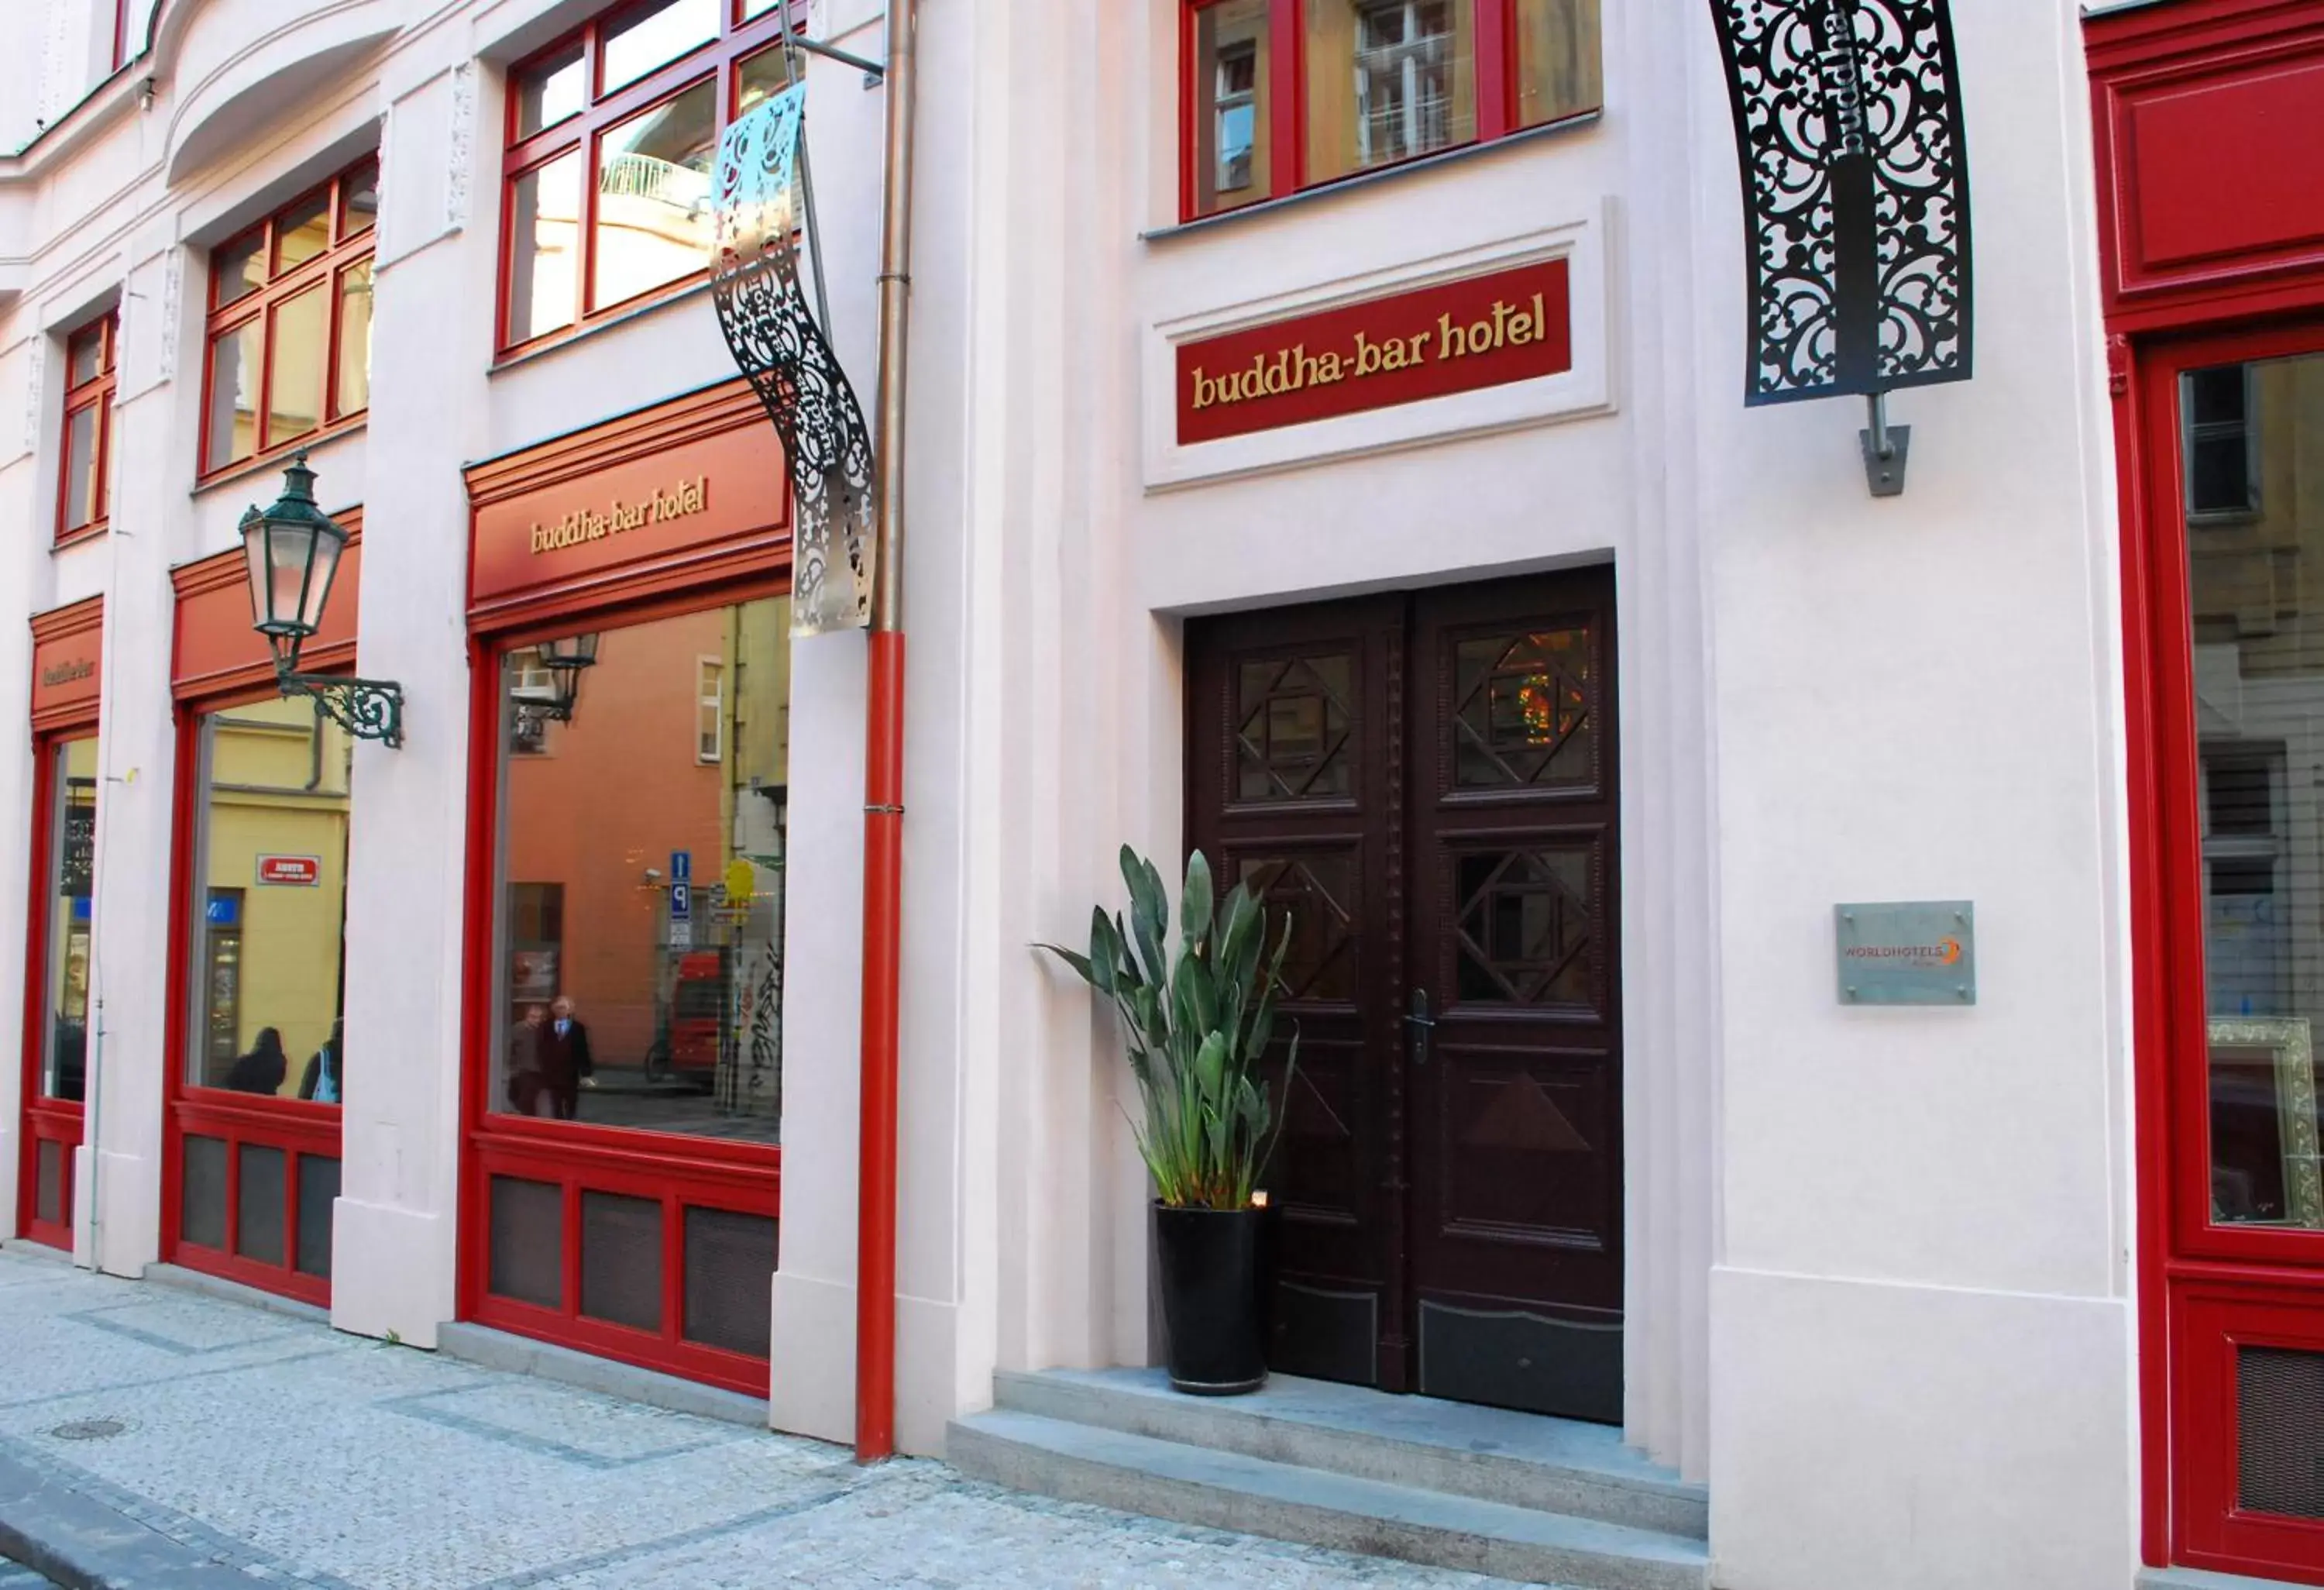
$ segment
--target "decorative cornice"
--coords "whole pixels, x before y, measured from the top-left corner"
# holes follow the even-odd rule
[[[740,429],[766,424],[764,414],[749,384],[739,378],[693,393],[493,458],[467,466],[464,472],[472,509],[480,507],[665,451],[670,448]]]
[[[18,457],[36,453],[40,441],[40,423],[49,339],[46,334],[36,334],[28,339],[27,367],[25,380],[25,401]]]
[[[30,621],[32,633],[36,644],[70,637],[86,633],[102,633],[104,598],[97,595],[61,607],[33,615]]]
[[[161,307],[154,363],[156,385],[174,378],[180,330],[180,311],[185,252],[184,246],[171,246],[165,255]]]
[[[444,223],[447,231],[460,231],[468,220],[476,107],[476,76],[474,60],[463,60],[455,67],[451,75],[451,108],[447,143],[447,162]]]

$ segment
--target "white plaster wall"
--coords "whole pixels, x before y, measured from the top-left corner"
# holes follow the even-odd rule
[[[1743,411],[1733,190],[1706,180],[1693,259],[1704,305],[1694,370],[1718,660],[1724,1242],[1712,1294],[1712,1550],[1733,1590],[1987,1585],[2120,1586],[2133,1569],[2126,1095],[2110,434],[2095,294],[2087,103],[2072,6],[1955,0],[1979,229],[1977,379],[1895,399],[1893,418],[1914,427],[1910,484],[1902,500],[1867,500],[1846,404]],[[1981,939],[1978,1004],[1972,1010],[1841,1010],[1833,986],[1831,905],[1841,901],[1974,898]],[[1730,158],[1718,79],[1697,70],[1690,85],[1699,170],[1716,172]]]

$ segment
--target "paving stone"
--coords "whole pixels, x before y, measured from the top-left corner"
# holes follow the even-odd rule
[[[1482,1590],[1499,1582],[1180,1525],[1011,1493],[969,1481],[940,1464],[907,1460],[864,1471],[842,1448],[637,1404],[361,1339],[246,1305],[94,1275],[0,1249],[0,1339],[9,1343],[10,1373],[0,1385],[0,1460],[32,1469],[57,1495],[108,1509],[211,1575],[226,1569],[237,1582],[337,1590],[746,1590],[810,1584],[821,1590],[977,1590],[989,1586],[1085,1586],[1092,1590],[1291,1590],[1369,1585],[1382,1590]],[[0,1590],[30,1590],[47,1582],[0,1560]]]

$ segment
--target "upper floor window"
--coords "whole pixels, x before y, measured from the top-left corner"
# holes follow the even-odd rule
[[[60,543],[100,532],[108,522],[111,429],[118,329],[118,311],[109,311],[69,335],[66,343],[66,390],[60,456],[60,500],[55,538]]]
[[[368,407],[375,224],[378,207],[377,158],[368,157],[212,252],[201,469],[205,476],[346,424],[362,416]]]
[[[1593,112],[1602,106],[1599,0],[1186,0],[1182,211],[1190,219],[1340,180],[1370,170]]]
[[[505,269],[500,341],[503,350],[558,335],[607,311],[649,300],[703,275],[712,236],[711,171],[724,125],[788,84],[779,0],[654,0],[613,10],[514,68],[511,75],[504,195]]]

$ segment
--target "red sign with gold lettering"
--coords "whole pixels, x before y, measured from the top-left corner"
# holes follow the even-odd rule
[[[85,716],[93,719],[99,703],[101,684],[102,601],[95,598],[35,616],[32,621],[34,645],[31,711],[36,730]]]
[[[1553,259],[1182,344],[1176,349],[1177,440],[1185,446],[1563,373],[1572,367],[1570,282],[1566,261]]]
[[[484,609],[515,596],[585,585],[616,569],[662,564],[785,526],[787,478],[780,446],[750,388],[739,383],[661,405],[468,471],[473,513],[471,608]]]

